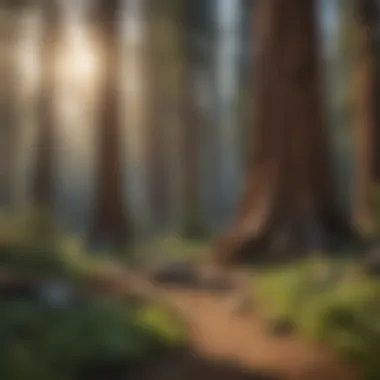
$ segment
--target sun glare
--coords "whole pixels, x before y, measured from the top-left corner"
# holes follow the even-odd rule
[[[60,79],[67,83],[78,85],[89,85],[97,79],[98,61],[96,55],[96,50],[94,45],[81,26],[71,25],[68,29],[65,40],[62,46],[58,60],[58,71]]]

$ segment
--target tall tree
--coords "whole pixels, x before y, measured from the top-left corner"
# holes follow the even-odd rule
[[[42,1],[43,10],[41,50],[41,74],[38,103],[38,113],[39,121],[37,124],[37,142],[33,186],[33,197],[38,209],[49,210],[53,207],[54,199],[54,131],[56,122],[54,109],[56,77],[55,65],[56,61],[56,48],[60,30],[60,19],[58,5],[56,0]]]
[[[14,186],[14,179],[16,170],[18,133],[17,122],[17,113],[16,109],[17,105],[18,73],[15,47],[18,45],[14,42],[17,40],[18,22],[17,12],[8,6],[1,9],[0,14],[1,45],[4,47],[1,57],[1,69],[2,85],[0,93],[0,151],[1,155],[0,164],[0,205],[8,209],[12,206]],[[16,10],[20,9],[17,6]]]
[[[149,79],[149,88],[148,92],[149,100],[150,120],[147,125],[147,145],[148,167],[147,173],[148,193],[148,200],[150,209],[152,229],[157,232],[163,232],[168,223],[169,217],[169,183],[168,160],[168,131],[166,123],[168,111],[168,95],[166,91],[165,80],[165,71],[168,60],[166,46],[166,39],[168,37],[168,22],[165,2],[152,0],[150,3],[151,7],[149,16],[150,20],[149,37],[149,71],[148,75]]]
[[[327,131],[322,118],[323,114],[319,60],[317,44],[316,0],[290,0],[286,1],[262,0],[258,3],[259,21],[256,38],[259,59],[256,65],[256,101],[254,147],[250,169],[247,174],[246,190],[237,222],[231,231],[218,242],[215,250],[216,258],[220,263],[234,263],[246,260],[281,260],[311,250],[320,250],[330,246],[335,239],[352,237],[352,231],[338,203],[334,187],[328,147]]]
[[[198,59],[194,41],[192,37],[192,31],[189,18],[191,4],[183,1],[178,11],[177,19],[180,24],[178,30],[181,43],[182,71],[181,90],[182,106],[182,120],[180,134],[180,140],[181,168],[180,172],[181,182],[181,206],[182,210],[181,231],[183,236],[189,238],[200,238],[204,236],[206,232],[205,227],[202,223],[202,219],[200,207],[200,175],[199,171],[200,165],[200,136],[202,125],[201,109],[199,99],[197,99],[197,85],[199,78],[196,77]]]
[[[353,97],[352,101],[355,112],[355,124],[356,160],[357,164],[356,168],[354,216],[355,221],[364,232],[370,232],[372,228],[371,205],[371,195],[375,177],[374,154],[376,147],[373,145],[375,133],[377,127],[375,98],[376,92],[375,68],[374,63],[375,53],[376,9],[376,5],[374,0],[356,0],[351,8],[352,16],[351,16],[354,34],[355,37],[353,49],[354,57],[354,72],[352,76],[353,81],[352,92]]]
[[[94,215],[93,224],[90,234],[91,243],[97,248],[110,247],[118,249],[124,246],[131,237],[131,227],[125,213],[124,208],[122,182],[122,161],[119,137],[120,121],[119,108],[120,57],[120,41],[119,18],[122,0],[100,0],[98,8],[100,37],[102,42],[103,76],[101,86],[100,111],[98,136],[98,166],[96,188],[96,198],[94,204]]]

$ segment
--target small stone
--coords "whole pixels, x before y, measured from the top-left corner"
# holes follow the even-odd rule
[[[294,332],[295,328],[294,323],[287,319],[280,319],[272,321],[271,321],[269,325],[269,329],[271,334],[276,337],[284,337],[289,336]]]
[[[43,283],[39,290],[39,294],[42,301],[47,303],[51,307],[57,308],[69,306],[74,299],[74,291],[71,284],[65,281],[53,280]]]
[[[170,262],[157,269],[153,270],[151,277],[151,279],[153,282],[165,285],[173,285],[184,286],[199,287],[201,282],[196,269],[192,263],[186,262]]]

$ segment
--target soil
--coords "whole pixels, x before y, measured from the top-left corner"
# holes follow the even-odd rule
[[[280,337],[270,333],[257,310],[251,313],[237,313],[236,308],[236,291],[225,293],[169,287],[154,286],[139,273],[129,273],[125,272],[117,279],[113,278],[119,293],[131,294],[143,297],[158,297],[172,307],[188,325],[190,335],[189,350],[175,352],[144,361],[143,365],[133,369],[109,371],[106,376],[99,371],[91,371],[91,377],[84,376],[79,380],[120,380],[124,379],[139,380],[257,380],[358,380],[362,378],[357,369],[346,363],[325,347],[319,347],[305,341],[295,333]]]
[[[130,273],[122,279],[129,284],[129,291],[159,297],[179,313],[188,325],[190,334],[190,346],[193,351],[175,355],[171,354],[153,363],[147,363],[144,370],[139,371],[129,378],[139,380],[211,380],[215,379],[222,380],[254,379],[259,380],[283,379],[296,380],[358,380],[363,379],[358,369],[340,359],[336,354],[325,347],[310,344],[295,333],[279,337],[271,334],[258,312],[241,314],[236,311],[236,293],[228,292],[224,293],[172,287],[173,288],[154,286],[138,273]]]

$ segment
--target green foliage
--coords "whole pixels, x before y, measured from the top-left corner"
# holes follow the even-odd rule
[[[380,354],[380,308],[378,302],[380,298],[380,281],[365,277],[355,266],[348,263],[338,263],[318,262],[314,261],[261,274],[256,285],[258,300],[267,312],[269,318],[286,318],[294,323],[305,336],[314,341],[326,343],[348,358],[355,360],[364,367],[369,379],[373,376],[380,377],[380,366],[377,358]],[[325,279],[318,278],[322,265],[334,265],[343,272],[340,278],[330,282]]]
[[[135,310],[126,304],[119,302],[107,302],[93,301],[81,306],[75,306],[65,309],[50,309],[45,306],[30,302],[20,301],[12,301],[2,305],[0,317],[0,377],[12,380],[31,378],[51,380],[56,379],[73,379],[75,374],[82,369],[100,365],[130,363],[142,360],[151,353],[171,348],[179,342],[184,343],[185,331],[174,327],[180,325],[175,316],[160,305],[148,306],[141,310]]]
[[[170,311],[157,304],[152,304],[137,311],[136,318],[138,325],[141,326],[151,332],[154,336],[172,346],[182,345],[186,342],[187,330],[185,324]]]

